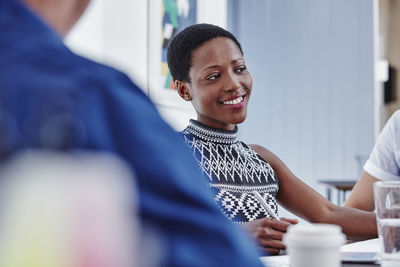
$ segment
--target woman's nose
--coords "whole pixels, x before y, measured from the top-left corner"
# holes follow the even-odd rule
[[[229,73],[231,74],[227,75],[227,82],[225,88],[226,91],[234,91],[240,88],[240,83],[239,78],[233,73]]]

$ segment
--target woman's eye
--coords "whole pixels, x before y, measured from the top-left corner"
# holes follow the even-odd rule
[[[247,69],[246,66],[241,66],[237,68],[237,72],[240,73],[246,70]]]
[[[218,73],[214,73],[216,74],[213,74],[209,76],[206,77],[207,80],[214,80],[220,77],[220,74]]]

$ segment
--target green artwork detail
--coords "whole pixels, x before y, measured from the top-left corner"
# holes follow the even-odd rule
[[[169,69],[168,71],[165,84],[164,87],[165,88],[170,88],[170,83],[172,78]]]
[[[174,28],[178,28],[178,8],[176,2],[173,0],[163,0],[165,11],[165,12],[169,14],[170,20]]]

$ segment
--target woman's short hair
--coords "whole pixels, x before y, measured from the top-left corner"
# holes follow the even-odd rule
[[[168,65],[172,78],[175,80],[190,82],[189,72],[191,65],[193,51],[202,46],[205,42],[218,37],[225,37],[230,39],[236,43],[242,54],[243,52],[240,44],[232,33],[220,27],[209,24],[195,24],[184,29],[180,32],[170,41],[167,52],[167,57]]]

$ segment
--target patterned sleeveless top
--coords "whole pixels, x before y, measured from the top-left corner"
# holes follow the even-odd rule
[[[234,131],[230,131],[209,127],[195,120],[190,120],[189,126],[181,132],[183,134],[185,141],[192,151],[195,158],[198,163],[203,174],[207,179],[214,195],[214,198],[222,212],[233,222],[242,223],[271,216],[263,207],[253,193],[253,191],[258,191],[276,214],[278,214],[278,207],[276,201],[276,197],[279,187],[278,179],[272,167],[251,148],[242,142],[237,141],[237,126]]]

